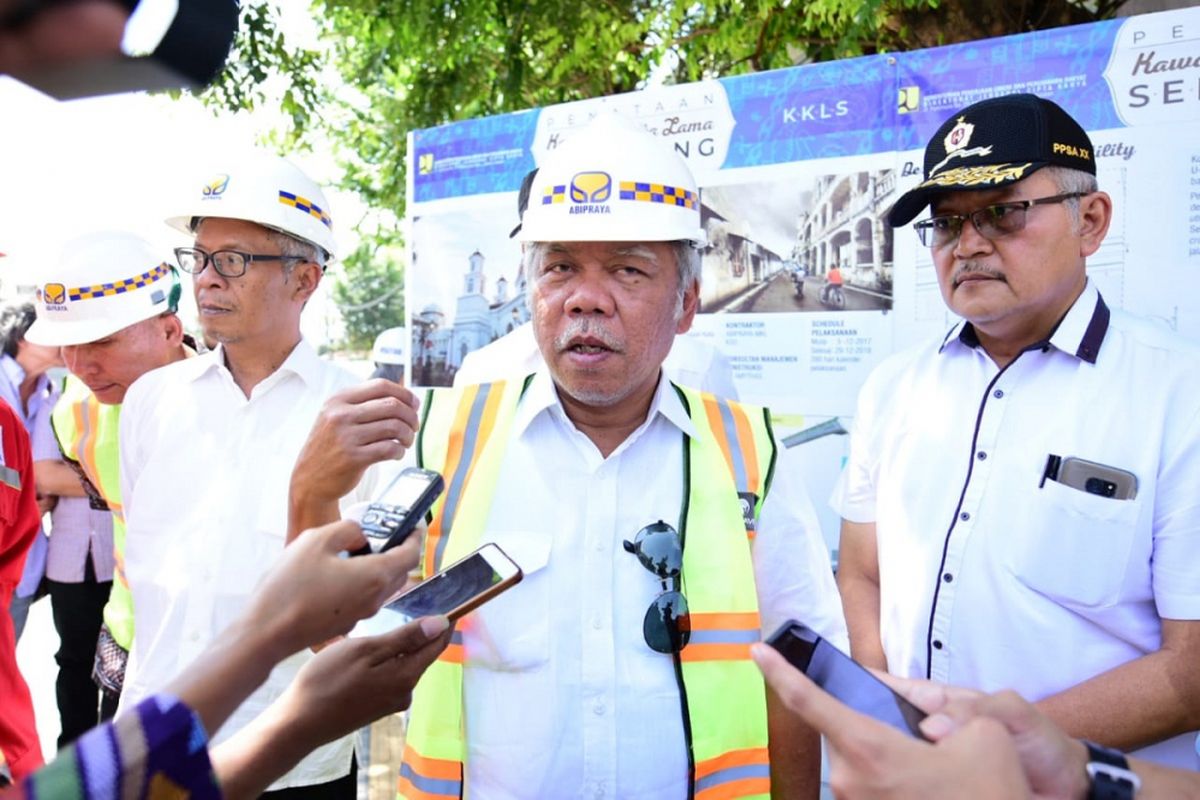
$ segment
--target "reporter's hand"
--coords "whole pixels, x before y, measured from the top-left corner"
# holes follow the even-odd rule
[[[310,660],[284,693],[266,711],[212,751],[212,761],[225,797],[235,800],[257,798],[269,785],[315,748],[351,732],[376,719],[409,706],[416,681],[449,643],[450,631],[445,617],[426,617],[377,637],[349,639],[332,645]]]
[[[419,401],[411,391],[391,381],[373,379],[338,392],[325,402],[300,453],[292,473],[291,494],[295,500],[319,503],[335,502],[353,490],[371,464],[390,459],[399,459],[412,444],[419,424],[418,413]]]
[[[1082,743],[1068,736],[1034,706],[1011,690],[991,695],[968,689],[944,686],[930,682],[880,674],[880,678],[905,697],[930,715],[921,724],[922,733],[935,742],[946,740],[976,719],[989,718],[1001,724],[1009,734],[1034,797],[1040,800],[1075,800],[1086,796],[1088,789],[1085,768],[1087,761],[1086,749]]]
[[[1013,745],[1002,725],[987,718],[975,719],[937,745],[923,742],[847,707],[812,682],[771,647],[760,643],[752,647],[752,656],[784,705],[825,736],[829,749],[831,767],[830,781],[836,797],[854,800],[861,798],[932,800],[969,797],[973,800],[1012,800],[1031,796]]]
[[[414,535],[402,545],[384,553],[348,558],[340,554],[361,548],[367,542],[356,522],[341,521],[307,531],[286,548],[280,562],[267,574],[255,592],[247,618],[247,627],[268,630],[282,657],[306,647],[347,633],[358,621],[375,613],[383,603],[405,585],[408,575],[419,560],[419,540]]]
[[[449,623],[444,616],[422,618],[380,636],[344,639],[324,649],[303,667],[280,701],[292,706],[314,747],[347,734],[384,716],[408,708],[415,685],[428,666],[441,654],[450,641]]]

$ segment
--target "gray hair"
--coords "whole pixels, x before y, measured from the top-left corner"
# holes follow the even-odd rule
[[[36,312],[33,303],[7,303],[0,312],[0,350],[5,355],[15,358],[17,354],[20,343],[35,320]]]
[[[676,317],[682,312],[682,304],[685,293],[694,284],[699,284],[702,273],[702,251],[686,239],[666,242],[671,251],[677,268],[678,281],[677,292]],[[524,250],[522,256],[522,268],[527,286],[533,286],[536,279],[535,269],[550,245],[548,242],[532,242]]]
[[[1059,194],[1089,194],[1099,191],[1098,182],[1096,176],[1084,171],[1068,167],[1058,166],[1048,166],[1042,170],[1045,175],[1053,180]],[[1064,202],[1076,229],[1081,222],[1080,213],[1080,198],[1072,198]]]
[[[268,228],[267,233],[270,240],[279,250],[281,255],[292,257],[317,264],[324,272],[327,256],[323,249],[311,243],[278,230]],[[297,262],[290,258],[282,262],[285,276],[289,276]]]

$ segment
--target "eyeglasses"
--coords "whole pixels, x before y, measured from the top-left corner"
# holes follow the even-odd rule
[[[961,233],[964,222],[969,219],[980,235],[989,240],[994,240],[1020,231],[1025,227],[1027,212],[1032,206],[1055,204],[1085,196],[1086,193],[1074,192],[1036,199],[995,204],[978,210],[966,215],[950,214],[934,216],[917,222],[914,226],[924,246],[943,247],[957,241]]]
[[[191,274],[200,274],[210,262],[219,274],[225,277],[238,277],[244,275],[250,263],[257,261],[270,261],[305,260],[304,256],[260,254],[253,254],[227,249],[218,250],[211,253],[199,248],[180,247],[173,250],[181,270]]]
[[[623,541],[625,551],[636,554],[642,565],[662,580],[663,592],[652,602],[645,615],[643,623],[644,638],[649,647],[657,652],[670,654],[680,652],[690,641],[690,619],[686,598],[678,589],[682,565],[683,550],[680,536],[672,526],[660,520],[640,530],[633,541]],[[673,588],[668,589],[667,580],[672,582]]]

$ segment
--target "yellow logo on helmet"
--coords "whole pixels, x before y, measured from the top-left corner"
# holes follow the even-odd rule
[[[219,176],[215,179],[203,187],[202,194],[204,198],[214,198],[220,196],[226,189],[229,182],[230,176],[226,174]]]
[[[611,195],[612,183],[611,178],[606,172],[582,172],[575,175],[571,182],[570,189],[570,197],[573,203],[602,203],[608,201]]]
[[[64,305],[66,298],[66,290],[64,285],[60,283],[49,283],[44,285],[43,294],[43,301],[47,306],[58,305]]]

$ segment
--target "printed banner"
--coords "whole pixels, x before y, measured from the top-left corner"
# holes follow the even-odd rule
[[[1113,196],[1114,218],[1104,245],[1088,262],[1089,273],[1110,305],[1153,317],[1187,337],[1200,338],[1200,294],[1190,291],[1200,262],[1200,7],[1092,24],[911,52],[860,58],[601,98],[413,132],[410,150],[410,263],[408,305],[414,338],[413,382],[419,385],[449,385],[468,354],[528,322],[518,244],[509,235],[518,222],[517,191],[525,174],[596,115],[612,109],[638,122],[685,157],[700,183],[702,219],[709,243],[703,257],[701,310],[690,336],[715,347],[727,358],[741,399],[771,406],[781,435],[821,463],[806,476],[819,508],[840,468],[858,388],[874,365],[898,350],[944,334],[955,321],[944,305],[929,254],[911,228],[891,229],[883,219],[894,201],[921,179],[924,146],[936,128],[956,110],[985,98],[1026,91],[1052,98],[1082,123],[1093,139],[1101,188]],[[533,357],[528,337],[507,352]],[[836,537],[836,522],[825,514],[827,536]]]

